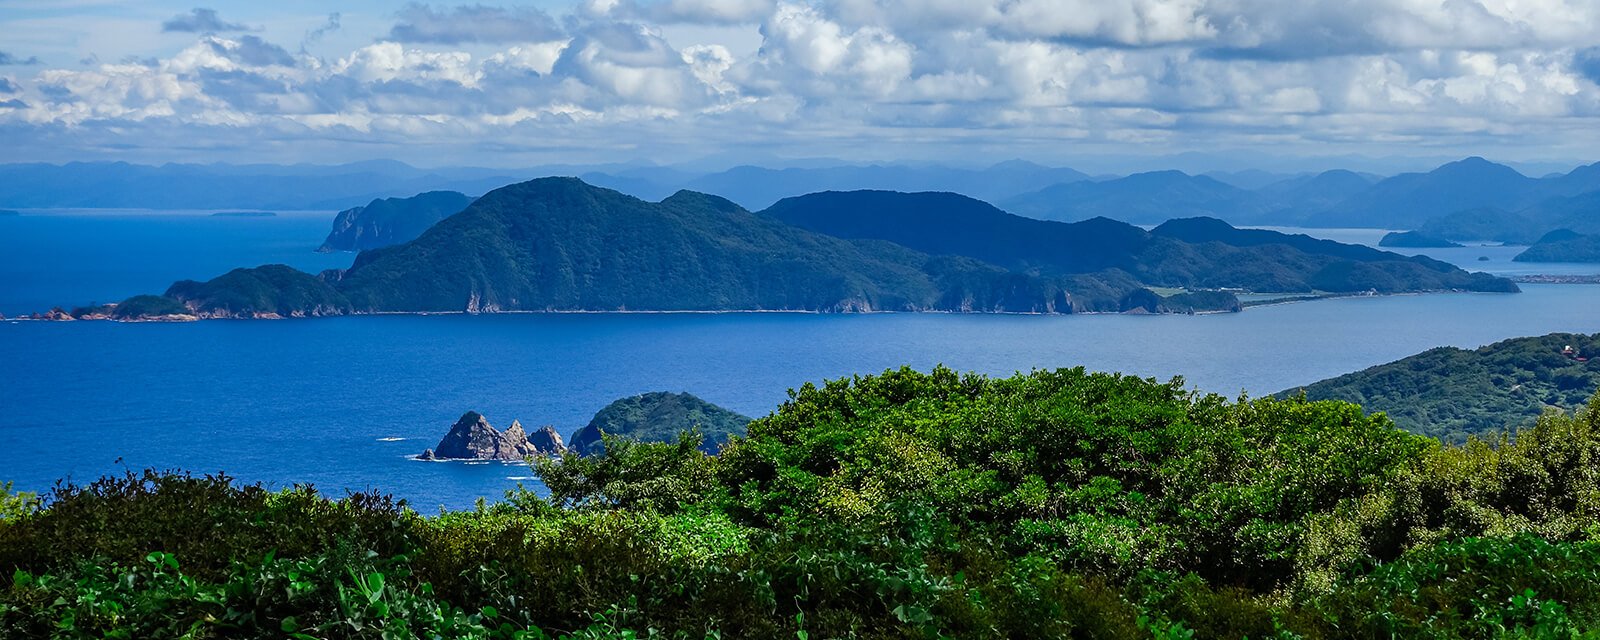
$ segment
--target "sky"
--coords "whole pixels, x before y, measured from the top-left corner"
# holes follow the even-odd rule
[[[527,166],[558,163],[782,163],[804,158],[969,165],[1019,158],[1056,166],[1092,165],[1097,157],[1163,157],[1199,153],[1244,158],[1269,171],[1276,158],[1442,158],[1478,155],[1509,162],[1593,163],[1600,144],[1600,0],[600,0],[467,4],[282,0],[238,3],[100,0],[0,0],[0,163],[75,161],[336,163],[385,158],[419,165]]]

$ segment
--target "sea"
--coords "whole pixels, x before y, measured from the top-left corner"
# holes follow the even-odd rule
[[[47,494],[54,486],[149,469],[218,473],[275,487],[309,483],[332,497],[359,490],[392,494],[425,514],[499,499],[518,486],[544,492],[526,464],[416,461],[465,411],[480,411],[496,428],[553,426],[566,437],[612,400],[653,391],[687,392],[755,418],[772,412],[800,385],[906,367],[924,371],[940,365],[995,376],[1072,366],[1165,380],[1180,376],[1191,389],[1232,397],[1265,395],[1402,358],[1438,346],[1474,348],[1508,338],[1558,332],[1600,333],[1600,285],[1527,284],[1519,294],[1438,294],[1336,299],[1252,307],[1241,313],[1190,316],[732,313],[614,313],[390,315],[268,321],[207,321],[188,324],[0,321],[0,482]],[[0,312],[7,316],[162,292],[173,280],[206,280],[235,267],[281,263],[312,272],[349,266],[352,253],[316,254],[334,212],[280,212],[274,217],[214,217],[205,212],[74,210],[23,210],[23,216],[0,218]],[[1481,246],[1423,251],[1469,269],[1502,274],[1597,274],[1600,265],[1515,263],[1518,247]],[[1384,230],[1279,229],[1374,246]]]

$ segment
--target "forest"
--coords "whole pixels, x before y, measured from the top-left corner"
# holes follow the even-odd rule
[[[924,373],[905,368],[802,387],[710,456],[693,430],[666,444],[608,438],[603,454],[531,460],[549,495],[520,490],[471,511],[421,514],[381,494],[322,495],[307,485],[275,490],[222,477],[153,470],[57,487],[43,498],[7,491],[0,511],[0,636],[60,638],[1201,638],[1571,638],[1600,625],[1600,493],[1600,399],[1572,412],[1549,412],[1526,428],[1453,444],[1401,431],[1387,418],[1342,401],[1229,398],[1189,391],[1183,383],[1066,369],[992,378],[940,368]]]

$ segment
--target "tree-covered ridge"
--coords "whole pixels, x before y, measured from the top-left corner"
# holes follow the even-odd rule
[[[172,285],[164,295],[180,302],[202,317],[239,318],[323,316],[348,314],[352,309],[345,296],[324,280],[284,265],[266,265],[261,267],[236,269],[204,283],[190,280],[181,281]]]
[[[808,232],[754,214],[715,196],[684,191],[655,204],[571,179],[549,177],[494,190],[457,215],[444,220],[413,242],[361,254],[339,285],[358,309],[414,311],[473,310],[729,310],[733,309],[838,310],[937,310],[963,293],[994,298],[988,288],[1010,283],[981,275],[991,269],[976,263],[941,263],[932,271],[927,255],[885,244],[862,245]],[[1057,285],[1040,283],[1010,311],[1050,311],[1066,297]],[[943,288],[937,277],[975,275],[959,282],[979,289],[964,293]]]
[[[149,473],[59,487],[43,504],[0,498],[0,637],[92,637],[531,638],[1176,638],[1576,638],[1600,625],[1600,481],[1589,464],[1600,454],[1600,399],[1572,414],[1551,414],[1512,438],[1454,446],[1396,430],[1387,419],[1337,401],[1223,399],[1158,381],[1068,369],[993,379],[939,368],[926,374],[904,369],[805,387],[713,457],[692,437],[653,445],[613,439],[602,456],[541,459],[534,468],[552,492],[549,501],[523,490],[477,510],[424,517],[377,495],[357,494],[331,502],[303,485],[277,493],[220,479]]]
[[[820,193],[785,199],[762,213],[804,228],[845,238],[886,240],[928,253],[966,256],[1011,269],[1048,274],[1102,274],[1113,271],[1124,272],[1146,286],[1206,289],[1237,288],[1261,292],[1399,292],[1441,290],[1516,291],[1516,285],[1502,278],[1467,272],[1450,264],[1424,257],[1408,257],[1367,247],[1263,230],[1238,229],[1216,218],[1172,219],[1149,231],[1104,217],[1071,223],[1036,220],[1006,213],[988,204],[956,194],[860,191]]]
[[[1513,258],[1516,262],[1582,262],[1587,263],[1600,262],[1600,235],[1583,235],[1564,228],[1547,233],[1527,249]]]
[[[1508,279],[1465,271],[1440,261],[1269,231],[1238,229],[1210,217],[1172,220],[1150,231],[1104,218],[1069,224],[1022,219],[958,194],[875,192],[825,193],[784,200],[763,214],[754,214],[722,198],[684,190],[655,204],[569,178],[543,178],[496,189],[407,243],[361,252],[350,269],[314,277],[273,266],[237,271],[207,283],[181,282],[168,292],[204,316],[255,317],[380,312],[435,312],[684,310],[931,311],[1052,313],[1237,311],[1241,306],[1231,290],[1284,293],[1389,293],[1431,291],[1517,291]],[[1180,290],[1174,296],[1156,295],[1151,286]]]
[[[472,202],[472,198],[455,191],[431,191],[407,198],[376,199],[366,205],[343,210],[335,218],[331,230],[319,251],[361,251],[406,242],[417,237],[440,220],[460,211]]]
[[[727,442],[730,435],[743,436],[752,419],[708,402],[689,393],[651,392],[614,401],[596,413],[586,426],[573,433],[568,446],[581,454],[590,454],[603,451],[602,434],[648,442],[674,442],[680,433],[696,429],[703,437],[701,448],[709,453],[715,453],[721,445]]]
[[[1475,350],[1441,347],[1386,364],[1307,385],[1303,388],[1308,398],[1340,400],[1355,403],[1372,412],[1383,412],[1402,429],[1448,441],[1463,441],[1469,436],[1490,437],[1507,429],[1529,424],[1550,408],[1569,410],[1582,405],[1600,384],[1600,335],[1558,333],[1501,341]],[[1284,396],[1300,392],[1296,389],[1278,394]]]

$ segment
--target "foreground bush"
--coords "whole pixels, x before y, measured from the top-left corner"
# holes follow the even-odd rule
[[[906,370],[806,387],[715,456],[705,456],[692,432],[676,443],[645,444],[609,439],[603,456],[536,462],[550,499],[519,491],[479,510],[423,517],[386,498],[357,493],[332,501],[303,486],[275,492],[222,477],[149,472],[56,489],[39,510],[26,502],[0,516],[0,637],[940,638],[1572,638],[1600,626],[1600,472],[1600,400],[1574,415],[1551,414],[1515,436],[1454,447],[1404,433],[1350,404],[1296,400],[1228,400],[1145,379],[1063,370],[992,379],[939,369],[927,374]]]

